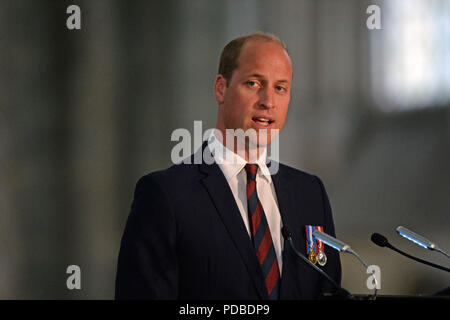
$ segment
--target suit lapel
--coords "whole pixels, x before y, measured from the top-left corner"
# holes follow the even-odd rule
[[[219,166],[215,163],[209,165],[202,162],[199,166],[200,171],[206,174],[202,182],[204,186],[207,190],[215,206],[220,217],[242,258],[246,266],[250,276],[261,299],[267,299],[268,297],[261,269],[254,250],[252,243],[248,234],[231,190]],[[202,150],[206,147],[204,143]]]

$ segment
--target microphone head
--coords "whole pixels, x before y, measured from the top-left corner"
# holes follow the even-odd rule
[[[329,246],[341,252],[351,252],[351,249],[349,245],[325,233],[318,230],[314,230],[312,234],[315,238],[323,242]]]
[[[379,246],[382,247],[386,247],[388,245],[388,241],[387,238],[382,235],[378,233],[373,233],[371,237],[372,242],[373,242]]]
[[[281,230],[282,235],[285,240],[289,239],[287,238],[292,238],[292,233],[288,227],[287,226],[283,226]]]
[[[400,226],[396,228],[396,230],[398,234],[415,243],[418,245],[423,247],[427,249],[433,250],[436,248],[436,244],[424,237],[404,227]]]

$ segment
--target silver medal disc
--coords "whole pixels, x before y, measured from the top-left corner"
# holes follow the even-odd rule
[[[319,265],[322,266],[324,266],[326,264],[327,260],[327,258],[324,252],[322,251],[320,251],[317,256],[317,260]]]

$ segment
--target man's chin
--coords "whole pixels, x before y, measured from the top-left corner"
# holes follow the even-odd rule
[[[276,128],[268,129],[255,129],[251,127],[246,129],[226,129],[227,141],[233,140],[238,145],[243,146],[245,145],[252,148],[256,148],[267,147],[279,134],[280,130]]]
[[[279,129],[278,129],[272,128],[274,129],[265,130],[267,129],[262,129],[257,131],[257,143],[259,147],[266,147],[271,144],[272,141],[278,137],[279,133]]]

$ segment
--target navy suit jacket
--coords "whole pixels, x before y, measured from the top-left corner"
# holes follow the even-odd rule
[[[244,299],[249,300],[268,299],[263,277],[253,246],[230,188],[219,166],[215,164],[180,164],[142,177],[137,183],[134,198],[121,243],[117,270],[115,299],[198,299],[231,300]],[[317,177],[279,163],[279,170],[272,177],[276,192],[282,223],[291,229],[295,247],[306,255],[305,225],[323,226],[326,233],[334,236],[335,232],[329,200],[321,180]],[[316,271],[295,255],[289,244],[285,241],[282,256],[283,261],[280,291],[280,299],[318,299],[326,292],[334,292],[333,287]],[[338,253],[325,245],[328,262],[323,268],[338,284],[341,279],[341,267]]]

